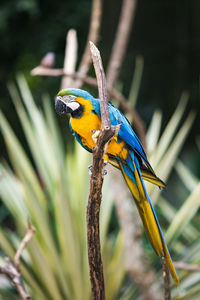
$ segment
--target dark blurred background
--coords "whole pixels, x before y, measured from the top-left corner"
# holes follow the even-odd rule
[[[127,96],[134,70],[136,55],[142,55],[144,59],[144,67],[137,105],[137,109],[144,121],[148,124],[155,108],[161,108],[165,117],[164,123],[168,121],[176,106],[181,94],[186,89],[190,94],[189,108],[199,109],[199,95],[200,91],[199,82],[200,56],[200,0],[144,0],[138,2],[136,13],[127,52],[119,78],[124,82],[123,92]],[[91,9],[91,0],[60,0],[56,2],[48,0],[39,1],[35,0],[1,0],[0,9],[0,58],[1,62],[0,75],[1,84],[0,89],[0,107],[14,126],[18,129],[17,121],[11,117],[14,112],[6,86],[8,81],[14,80],[18,72],[24,73],[36,99],[39,99],[42,92],[48,92],[53,99],[60,86],[60,78],[50,78],[32,77],[30,73],[31,69],[38,65],[45,54],[50,51],[56,52],[56,67],[62,67],[64,56],[66,34],[69,29],[73,28],[77,30],[80,58],[84,49],[88,31]],[[99,45],[102,55],[105,67],[109,58],[121,7],[122,0],[104,0],[103,18]],[[190,147],[195,153],[195,137],[199,134],[198,115],[189,140]],[[1,155],[5,155],[4,148],[1,147]]]

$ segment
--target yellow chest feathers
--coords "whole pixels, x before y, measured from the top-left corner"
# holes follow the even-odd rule
[[[92,112],[93,111],[93,107],[90,102],[89,100],[86,100],[82,98],[77,98],[76,101],[83,105],[84,109],[84,111],[81,117],[79,118],[73,118],[71,117],[70,121],[72,129],[77,133],[78,133],[81,138],[81,141],[84,146],[86,146],[91,149],[96,145],[92,136],[94,132],[94,130],[100,130],[101,126],[101,120],[97,114]],[[107,149],[107,154],[112,154],[112,155],[121,157],[122,159],[126,159],[128,154],[128,152],[125,146],[125,142],[121,140],[119,142],[117,137],[114,137],[110,142]]]
[[[89,100],[86,100],[80,97],[79,97],[75,100],[78,102],[82,105],[83,105],[84,109],[83,115],[79,118],[71,118],[70,122],[71,124],[72,129],[81,136],[82,143],[88,147],[92,149],[95,145],[94,141],[92,138],[93,130],[100,130],[101,126],[101,121],[98,115],[97,114],[92,112],[93,108],[93,107]]]

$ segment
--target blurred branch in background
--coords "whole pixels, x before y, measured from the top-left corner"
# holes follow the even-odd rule
[[[198,265],[192,264],[188,264],[181,261],[176,261],[178,262],[174,262],[174,264],[176,268],[176,269],[187,270],[185,271],[196,272],[200,272],[200,264]]]
[[[91,18],[88,36],[84,53],[83,53],[81,61],[78,70],[79,73],[84,77],[87,73],[90,67],[91,62],[92,62],[90,54],[90,50],[89,43],[91,40],[95,45],[98,43],[100,26],[101,25],[102,7],[102,0],[93,0],[92,7]],[[81,88],[82,84],[82,80],[78,79],[75,83],[75,87],[77,88]]]
[[[68,31],[66,39],[66,44],[64,60],[64,66],[63,68],[64,74],[67,73],[74,73],[76,67],[77,57],[77,50],[78,44],[77,40],[76,31],[72,29]],[[72,77],[67,76],[63,75],[62,77],[61,84],[61,89],[74,86],[74,82]]]
[[[123,0],[120,18],[116,35],[114,43],[112,48],[110,60],[108,64],[107,73],[107,80],[108,88],[112,89],[114,86],[117,80],[126,51],[133,22],[136,9],[137,0]]]

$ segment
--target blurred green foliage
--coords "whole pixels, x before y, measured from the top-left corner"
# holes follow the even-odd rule
[[[2,261],[5,253],[13,258],[20,241],[26,232],[28,217],[36,228],[36,232],[24,251],[22,261],[22,271],[28,290],[34,299],[82,299],[90,300],[90,290],[86,242],[86,221],[85,217],[89,183],[88,167],[89,161],[89,154],[76,143],[72,151],[66,151],[55,117],[55,113],[52,109],[52,104],[48,96],[42,96],[43,109],[37,107],[24,77],[20,75],[17,79],[18,87],[9,83],[9,89],[29,150],[28,154],[4,115],[0,113],[0,129],[3,135],[9,155],[9,162],[5,160],[0,163],[0,196],[11,217],[15,230],[7,226],[0,229],[0,246],[1,250],[0,261]],[[161,130],[162,114],[159,110],[155,112],[147,135],[147,146],[154,169],[162,179],[167,180],[175,166],[179,181],[169,186],[171,196],[166,200],[166,194],[149,184],[147,186],[148,192],[158,211],[161,225],[167,224],[166,239],[174,259],[190,264],[200,264],[200,234],[198,229],[200,184],[198,179],[191,173],[186,164],[178,159],[182,147],[191,129],[196,114],[192,111],[187,114],[187,118],[183,121],[183,116],[186,109],[188,94],[184,93],[174,113],[164,131]],[[111,227],[114,195],[111,183],[107,176],[104,184],[103,197],[101,209],[101,240],[107,299],[116,299],[123,300],[140,299],[140,293],[138,287],[127,278],[125,268],[125,258],[123,234],[118,226]],[[200,280],[198,273],[184,271],[179,271],[181,286],[177,288],[173,286],[172,291],[174,299],[187,299],[194,300],[200,296],[199,291]],[[150,247],[148,242],[144,239],[144,253],[156,273],[156,281],[162,288],[162,273],[158,258]],[[6,299],[18,299],[8,282],[1,282],[0,289],[0,295],[5,295]],[[187,195],[178,200],[174,198],[174,189],[187,187]]]

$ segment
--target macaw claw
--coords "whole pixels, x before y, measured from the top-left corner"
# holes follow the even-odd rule
[[[89,171],[88,172],[90,177],[92,177],[92,170],[93,166],[91,165],[89,165],[88,168]],[[103,174],[103,176],[107,175],[107,173],[108,173],[106,169],[104,169]],[[104,161],[104,166],[105,166],[109,163],[107,161]]]
[[[97,140],[100,134],[100,130],[94,130],[93,128],[92,133],[92,138],[95,144],[97,143]]]
[[[107,175],[107,173],[108,173],[106,169],[104,169],[103,176]]]
[[[92,175],[92,165],[89,165],[88,168],[89,171],[88,171],[90,178]]]

